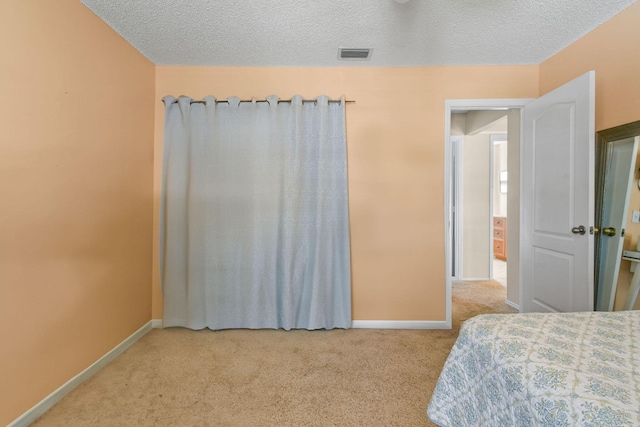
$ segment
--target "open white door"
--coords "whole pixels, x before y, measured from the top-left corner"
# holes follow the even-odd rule
[[[524,109],[522,156],[522,219],[521,242],[521,312],[555,312],[592,311],[594,304],[594,239],[592,227],[594,223],[594,146],[595,72],[591,71],[526,105]]]

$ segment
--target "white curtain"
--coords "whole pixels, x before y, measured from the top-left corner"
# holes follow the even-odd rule
[[[207,96],[202,103],[193,103],[190,97],[165,97],[165,125],[160,223],[160,263],[164,302],[163,325],[202,329],[253,328],[314,329],[349,328],[351,323],[350,251],[347,194],[347,174],[344,100],[330,103],[328,97],[318,97],[315,102],[305,102],[297,95],[288,103],[271,96],[264,102],[242,102],[234,96],[223,103]]]

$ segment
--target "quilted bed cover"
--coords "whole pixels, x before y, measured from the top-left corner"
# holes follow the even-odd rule
[[[640,311],[609,312],[480,315],[465,322],[440,376],[427,410],[428,419],[443,427],[481,426],[640,426]]]

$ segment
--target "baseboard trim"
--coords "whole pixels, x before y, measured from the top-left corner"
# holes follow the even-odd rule
[[[7,427],[24,427],[29,425],[53,406],[68,393],[85,381],[107,364],[118,356],[152,329],[154,321],[150,321],[111,350],[87,368],[72,378],[23,414],[8,425]]]
[[[151,325],[153,329],[159,329],[163,328],[163,324],[162,319],[155,319],[151,320]]]
[[[393,321],[361,320],[354,320],[352,323],[352,328],[369,329],[451,329],[451,323],[444,321]]]
[[[519,311],[520,311],[520,309],[519,305],[512,302],[508,300],[506,300],[506,304],[511,307]]]

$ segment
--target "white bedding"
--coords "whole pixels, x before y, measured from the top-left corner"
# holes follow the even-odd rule
[[[458,338],[446,362],[427,410],[428,417],[441,427],[482,426],[640,426],[640,311],[625,311],[612,313],[594,312],[551,314],[529,314],[483,315],[472,318],[463,324]]]

